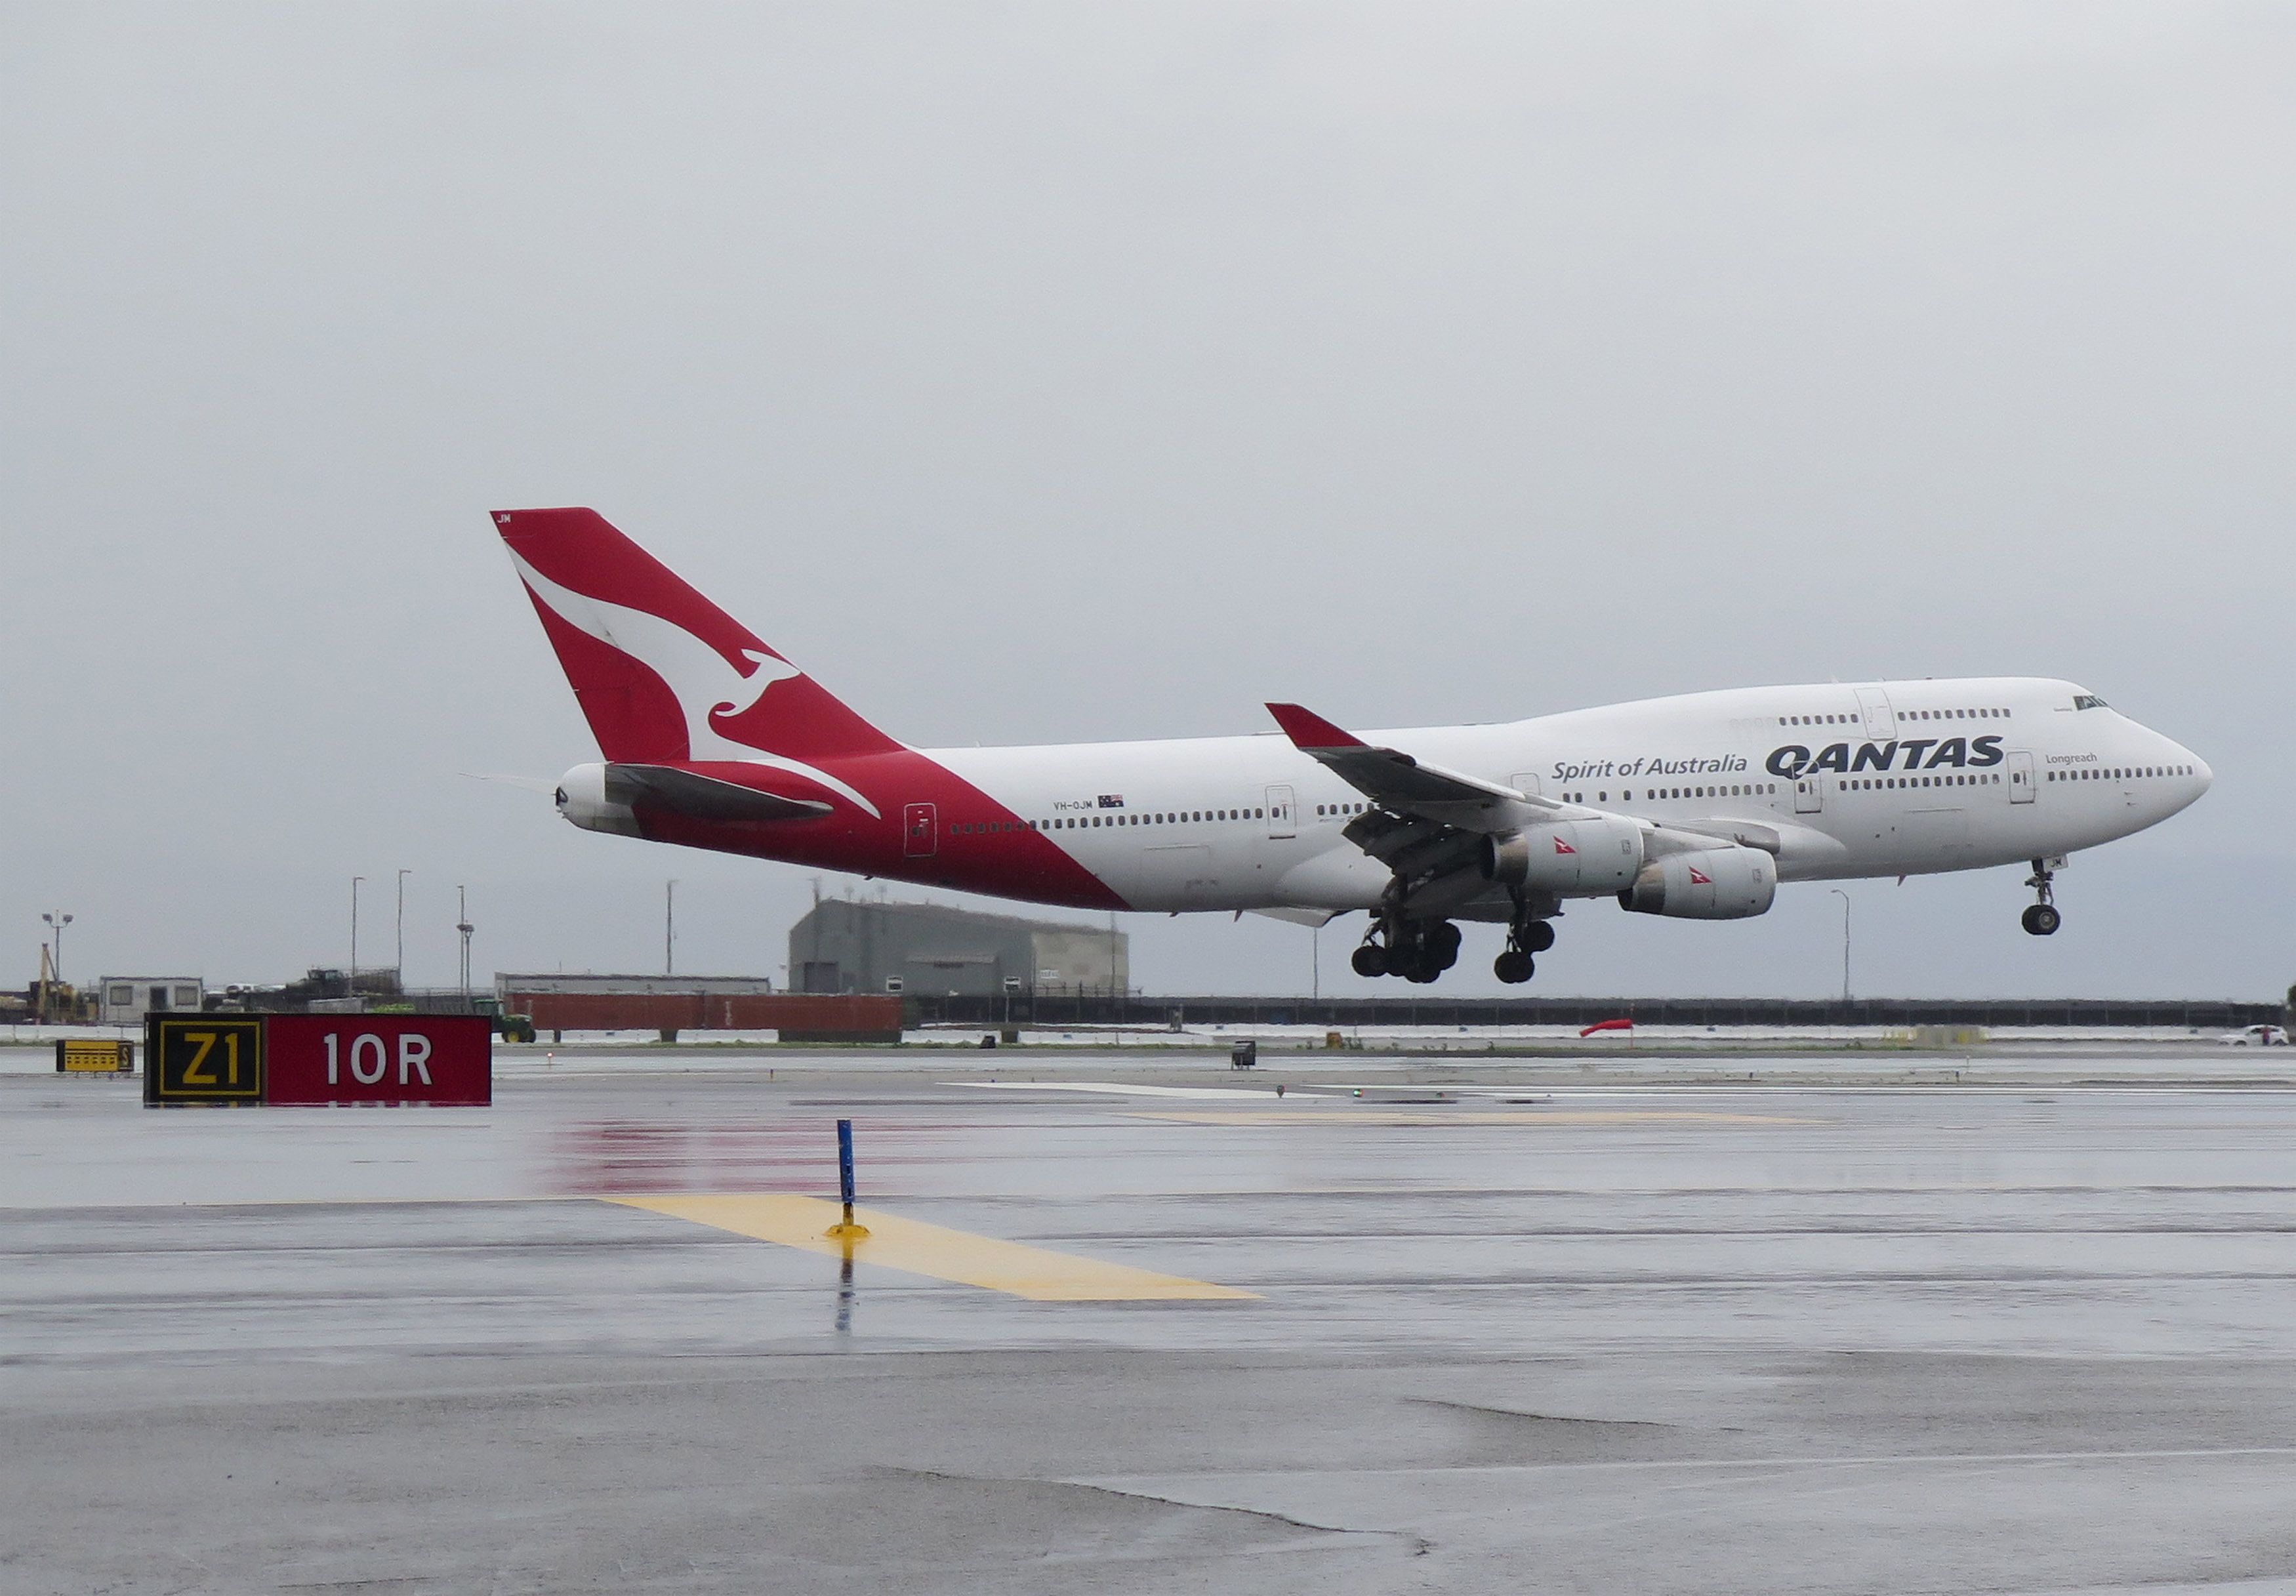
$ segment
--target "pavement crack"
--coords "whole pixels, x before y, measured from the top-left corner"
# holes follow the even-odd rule
[[[1596,1428],[1672,1430],[1682,1427],[1663,1421],[1610,1419],[1517,1410],[1453,1399],[1425,1397],[1409,1397],[1402,1399],[1411,1404],[1471,1413],[1548,1423],[1593,1427]]]
[[[882,1471],[908,1477],[971,1484],[1021,1484],[1060,1486],[1127,1500],[1177,1508],[1233,1515],[1295,1529],[1329,1535],[1382,1537],[1400,1540],[1409,1546],[1413,1556],[1424,1556],[1435,1550],[1435,1543],[1411,1531],[1316,1523],[1278,1511],[1190,1500],[1080,1479],[986,1476],[912,1467],[889,1467]]]

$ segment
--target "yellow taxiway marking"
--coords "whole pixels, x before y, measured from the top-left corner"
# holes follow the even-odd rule
[[[1679,1110],[1565,1111],[1562,1112],[1479,1110],[1405,1112],[1391,1109],[1357,1110],[1337,1104],[1326,1110],[1186,1110],[1136,1111],[1128,1117],[1184,1123],[1233,1125],[1287,1125],[1400,1126],[1417,1125],[1620,1125],[1654,1122],[1680,1122],[1771,1125],[1817,1124],[1823,1121],[1805,1117]]]
[[[850,1242],[824,1233],[843,1216],[839,1203],[788,1194],[670,1194],[611,1198],[608,1200],[831,1257],[844,1258],[1041,1301],[1257,1299],[1255,1293],[953,1230],[873,1209],[855,1209],[855,1218],[869,1233]]]

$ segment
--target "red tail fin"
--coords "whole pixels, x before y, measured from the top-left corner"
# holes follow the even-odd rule
[[[496,511],[495,520],[605,758],[615,761],[648,762],[750,758],[761,752],[807,761],[897,749],[901,746],[874,728],[590,509]]]

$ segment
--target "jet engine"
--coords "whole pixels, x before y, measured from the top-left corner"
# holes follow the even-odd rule
[[[1746,918],[1766,913],[1775,899],[1777,862],[1767,853],[1752,847],[1732,846],[1669,854],[1650,861],[1618,895],[1620,904],[1630,911],[1669,917],[1715,920]]]
[[[1559,896],[1587,895],[1622,890],[1633,885],[1644,863],[1644,830],[1637,823],[1622,817],[1604,816],[1529,826],[1511,833],[1484,838],[1481,847],[1481,879],[1494,885],[1532,888]]]

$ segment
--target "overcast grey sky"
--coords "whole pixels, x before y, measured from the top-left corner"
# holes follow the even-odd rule
[[[662,880],[679,877],[682,969],[779,974],[808,872],[576,832],[535,795],[458,778],[470,770],[554,774],[594,749],[485,515],[497,505],[594,504],[890,732],[925,746],[1259,731],[1272,697],[1365,726],[1497,719],[1654,693],[1776,681],[2011,672],[2072,676],[2213,762],[2216,791],[2169,826],[2073,862],[2054,940],[2021,934],[2019,872],[1853,887],[1864,991],[2275,995],[2296,976],[2290,739],[2296,12],[2284,4],[0,4],[0,454],[6,701],[0,978],[29,978],[42,909],[74,911],[66,966],[274,980],[347,957],[348,878],[368,877],[362,961],[388,959],[392,872],[409,866],[408,976],[451,978],[455,883],[470,884],[480,969],[657,969]],[[1575,906],[1539,990],[1821,994],[1839,984],[1840,900],[1804,886],[1760,921],[1700,927]],[[1308,932],[1220,918],[1134,920],[1136,978],[1154,991],[1305,989]],[[1343,973],[1349,921],[1323,936],[1325,991],[1376,989]],[[1448,984],[1493,991],[1482,933]]]

